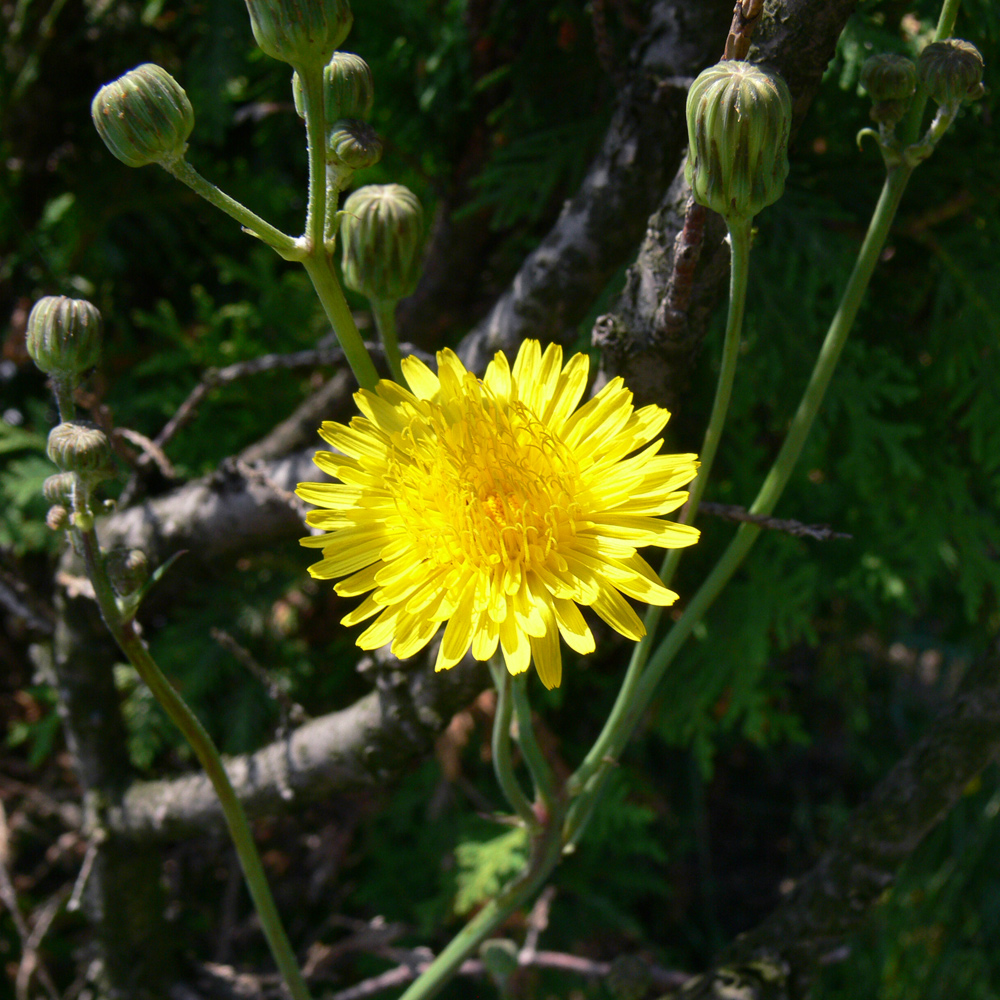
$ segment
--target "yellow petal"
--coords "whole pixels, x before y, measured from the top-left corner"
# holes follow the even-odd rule
[[[598,598],[592,605],[593,610],[613,628],[626,637],[635,640],[641,639],[645,634],[645,627],[632,608],[618,592],[613,587],[606,585],[601,588]]]
[[[559,633],[552,607],[544,604],[542,611],[545,622],[545,633],[539,637],[529,637],[532,658],[542,683],[548,689],[560,686],[562,671],[561,653],[558,638]]]
[[[508,671],[514,676],[528,669],[531,661],[531,646],[528,638],[515,623],[513,616],[509,616],[506,620],[499,624],[500,644]]]
[[[431,399],[440,391],[440,380],[423,361],[413,355],[402,359],[401,365],[404,376],[410,388],[416,397],[422,399]]]
[[[596,647],[593,635],[578,607],[573,601],[553,598],[553,607],[560,633],[569,647],[578,653],[585,654],[592,653]]]

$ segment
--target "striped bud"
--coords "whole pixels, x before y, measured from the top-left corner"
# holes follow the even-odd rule
[[[787,86],[777,73],[747,62],[728,60],[703,71],[693,83],[687,98],[689,146],[685,175],[697,202],[717,212],[728,220],[748,220],[781,196],[788,171],[787,146],[791,121],[792,103]]]

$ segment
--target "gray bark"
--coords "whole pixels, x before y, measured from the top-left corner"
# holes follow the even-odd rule
[[[699,3],[671,0],[653,4],[648,26],[632,55],[629,81],[623,89],[606,136],[581,185],[539,247],[528,256],[511,284],[489,313],[461,343],[460,353],[469,369],[482,370],[497,349],[511,354],[527,336],[567,344],[576,338],[576,328],[610,278],[634,254],[649,217],[677,169],[686,144],[685,107],[686,81],[721,54],[732,14],[732,0],[703,0]]]
[[[629,270],[623,292],[613,311],[598,319],[593,330],[593,342],[602,349],[605,374],[622,376],[634,394],[637,406],[656,401],[676,411],[705,334],[708,318],[725,293],[728,274],[728,250],[725,225],[717,215],[708,212],[700,264],[695,276],[686,316],[673,316],[668,308],[680,235],[684,224],[689,193],[679,155],[671,185],[652,216],[635,264]],[[782,0],[766,3],[749,59],[776,67],[788,83],[793,99],[793,136],[814,97],[843,27],[856,5],[856,0],[830,0],[819,5],[811,0]]]
[[[485,666],[469,659],[449,671],[435,674],[423,659],[404,669],[395,661],[390,665],[372,667],[378,689],[348,708],[305,723],[287,736],[254,753],[227,761],[227,770],[237,793],[251,817],[287,811],[338,792],[386,788],[433,749],[433,741],[455,713],[470,702],[488,682]],[[180,778],[134,783],[107,819],[115,834],[145,843],[185,837],[223,828],[222,813],[209,781],[201,772]]]

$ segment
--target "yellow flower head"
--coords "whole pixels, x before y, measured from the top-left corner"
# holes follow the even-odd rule
[[[594,638],[577,605],[588,606],[621,634],[638,641],[645,633],[642,623],[622,594],[661,606],[677,600],[635,550],[644,546],[681,547],[696,542],[698,530],[657,517],[678,508],[688,496],[677,489],[692,480],[698,464],[694,455],[659,455],[658,437],[670,414],[654,404],[636,410],[619,377],[577,410],[587,382],[589,358],[578,353],[563,367],[561,347],[526,341],[511,369],[504,354],[498,352],[480,381],[451,350],[439,351],[437,375],[414,356],[402,361],[409,390],[387,380],[354,396],[362,413],[347,426],[325,421],[319,434],[339,452],[318,452],[315,463],[341,483],[300,483],[297,495],[321,508],[307,515],[307,524],[324,531],[301,542],[324,553],[309,573],[324,580],[348,576],[334,587],[339,596],[369,595],[342,622],[349,626],[377,616],[356,642],[363,650],[390,644],[394,654],[403,659],[420,651],[446,621],[435,669],[451,668],[471,650],[475,659],[488,660],[499,646],[512,675],[526,670],[532,659],[546,688],[561,684],[560,634],[577,653],[594,651]]]

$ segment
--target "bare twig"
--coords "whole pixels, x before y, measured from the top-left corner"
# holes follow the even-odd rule
[[[823,541],[837,539],[853,539],[852,535],[848,533],[838,532],[825,525],[810,525],[791,519],[784,519],[752,514],[741,506],[707,502],[701,502],[699,510],[703,512],[728,520],[755,524],[766,529],[780,531],[799,537],[808,537]]]
[[[416,952],[396,967],[331,995],[328,1000],[366,1000],[383,992],[406,984],[419,976],[430,964],[432,956],[425,954],[418,958]],[[595,979],[604,979],[613,971],[614,963],[588,959],[564,953],[549,951],[536,951],[529,954],[522,950],[518,955],[518,965],[522,968],[545,968]],[[655,986],[661,989],[678,989],[692,978],[686,973],[646,965],[644,971]],[[487,973],[480,959],[468,959],[457,969],[457,976],[482,977]]]
[[[33,972],[51,1000],[58,1000],[58,993],[45,967],[38,957],[37,948],[42,937],[38,936],[38,943],[32,944],[35,934],[28,926],[20,910],[15,890],[7,867],[9,844],[8,830],[5,811],[0,800],[0,901],[7,907],[21,943],[21,958],[17,974],[18,1000],[27,996],[27,987]],[[38,930],[38,920],[34,929]],[[48,928],[47,922],[42,932]]]
[[[142,453],[136,464],[146,464],[150,461],[155,463],[165,478],[172,480],[177,478],[176,471],[165,454],[157,443],[139,432],[125,427],[115,427],[111,433],[115,436],[122,437],[138,447]]]
[[[741,60],[745,59],[749,51],[752,35],[757,22],[763,10],[763,0],[737,0],[734,11],[732,25],[724,48],[723,60]]]

